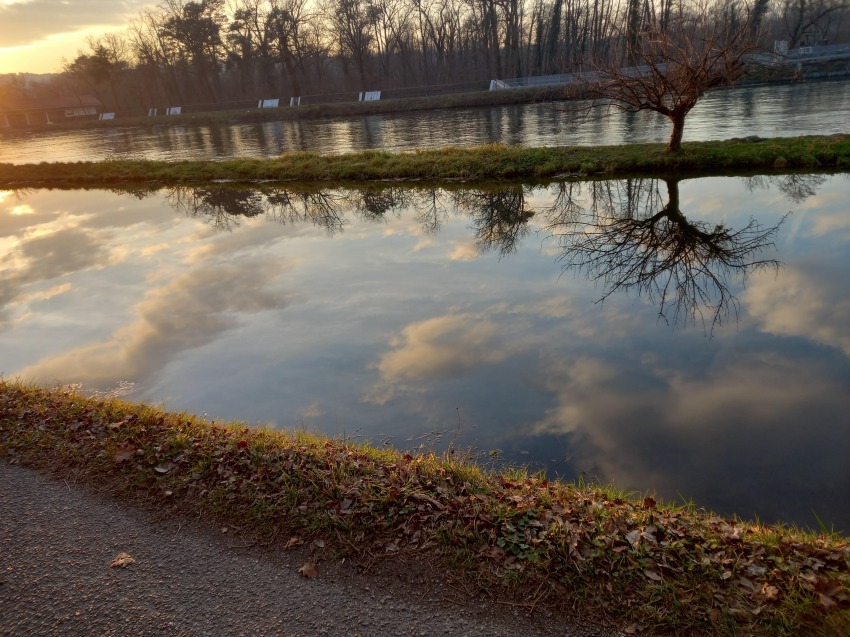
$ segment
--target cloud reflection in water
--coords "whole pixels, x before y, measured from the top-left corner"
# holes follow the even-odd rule
[[[306,422],[329,433],[359,429],[373,441],[391,435],[398,446],[426,430],[455,428],[459,417],[470,444],[503,449],[510,460],[557,467],[568,477],[584,472],[673,498],[677,491],[722,511],[809,522],[812,506],[824,518],[846,526],[850,475],[845,459],[850,448],[850,366],[846,333],[850,261],[843,238],[816,231],[825,223],[840,226],[849,182],[836,176],[797,197],[782,183],[747,184],[735,179],[693,180],[674,185],[675,215],[640,225],[670,206],[670,184],[627,182],[477,189],[364,189],[360,191],[184,189],[155,194],[139,202],[149,219],[134,211],[132,225],[107,227],[107,212],[89,214],[62,231],[81,249],[71,248],[49,234],[39,239],[27,221],[49,223],[37,196],[23,201],[35,214],[0,218],[0,236],[27,236],[3,262],[3,304],[36,314],[49,301],[53,312],[88,312],[120,302],[108,330],[84,332],[69,346],[70,335],[44,334],[45,344],[30,354],[12,342],[27,332],[16,323],[0,336],[0,346],[15,354],[5,374],[99,385],[135,381],[143,397],[214,415],[298,426]],[[658,296],[641,292],[640,282],[600,268],[562,271],[578,248],[591,251],[633,236],[640,239],[625,256],[684,265],[675,243],[719,231],[725,241],[753,218],[761,224],[742,265],[775,258],[786,262],[781,270],[752,273],[745,288],[735,268],[710,270],[741,307],[736,319],[712,332],[684,319],[672,331],[658,320]],[[800,208],[806,211],[775,230],[785,213]],[[66,284],[73,287],[48,300],[35,298]],[[84,283],[89,293],[86,307],[72,292]],[[110,262],[121,243],[131,247],[118,262]],[[653,247],[644,241],[646,231],[664,240]],[[622,233],[624,219],[642,232]],[[698,267],[711,269],[701,253]]]

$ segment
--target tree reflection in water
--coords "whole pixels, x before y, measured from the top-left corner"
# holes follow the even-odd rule
[[[639,295],[645,295],[658,305],[660,318],[671,324],[700,321],[710,329],[720,324],[732,313],[737,317],[740,305],[730,286],[731,276],[744,281],[749,273],[760,269],[780,267],[778,260],[757,258],[761,252],[774,244],[774,238],[784,218],[775,226],[763,227],[752,217],[745,226],[737,229],[688,219],[680,210],[679,181],[671,179],[586,183],[565,183],[560,185],[554,203],[546,212],[550,234],[557,238],[561,252],[559,259],[565,269],[581,272],[603,287],[600,303],[620,290],[634,290]],[[662,183],[666,189],[666,198],[661,191]]]
[[[477,244],[482,251],[494,249],[502,256],[515,252],[521,241],[530,231],[529,223],[535,213],[527,207],[524,185],[512,185],[494,190],[464,190],[453,193],[454,205],[459,209],[468,211],[472,218]]]
[[[410,209],[426,234],[435,234],[450,215],[468,215],[479,252],[496,251],[501,257],[514,253],[533,228],[543,229],[558,242],[559,260],[565,271],[580,272],[603,288],[599,303],[619,291],[631,290],[659,305],[658,316],[671,325],[700,321],[709,330],[739,312],[739,304],[732,287],[734,279],[742,281],[755,270],[780,267],[777,260],[759,256],[772,245],[781,223],[765,228],[752,218],[740,229],[687,218],[680,208],[679,181],[646,179],[599,182],[565,182],[539,188],[518,184],[490,188],[370,187],[357,190],[304,190],[278,187],[244,190],[227,187],[198,189],[174,188],[165,197],[176,209],[188,216],[202,218],[218,229],[233,229],[239,217],[255,217],[264,213],[268,219],[285,224],[308,223],[324,228],[330,236],[344,231],[350,213],[371,222],[383,222]],[[791,175],[779,177],[746,177],[748,189],[776,186],[791,200],[798,202],[812,195],[825,178],[817,175]],[[532,207],[530,197],[549,196],[548,204]]]

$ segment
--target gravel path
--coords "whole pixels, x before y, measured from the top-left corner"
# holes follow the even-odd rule
[[[289,552],[239,548],[239,538],[183,520],[154,521],[151,513],[127,507],[36,472],[0,461],[0,635],[7,637],[70,636],[320,636],[506,636],[612,637],[615,633],[593,626],[567,625],[564,620],[539,612],[530,618],[509,607],[466,596],[462,605],[440,601],[448,587],[420,569],[399,568],[392,578],[362,574],[348,565],[319,563],[319,576],[308,580],[297,573],[310,554],[304,549]],[[137,561],[123,568],[109,566],[120,552],[127,552]]]

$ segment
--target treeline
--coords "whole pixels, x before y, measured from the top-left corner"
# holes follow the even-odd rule
[[[666,0],[235,0],[167,0],[155,8],[144,11],[124,30],[88,40],[88,50],[65,62],[63,72],[47,90],[93,95],[109,110],[121,111],[186,104],[211,104],[306,95],[470,82],[584,70],[603,63],[629,63],[625,52],[649,24],[663,30],[697,11],[710,13],[725,24],[748,21],[753,34],[772,49],[774,39],[786,39],[790,47],[850,40],[850,4],[845,0],[750,0],[749,5],[737,0],[718,0],[698,5]]]

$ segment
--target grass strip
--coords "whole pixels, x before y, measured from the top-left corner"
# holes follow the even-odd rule
[[[0,455],[5,461],[32,466],[78,480],[129,502],[149,504],[178,513],[203,515],[287,547],[307,539],[320,539],[337,554],[361,558],[402,554],[440,560],[472,584],[494,595],[506,595],[531,609],[540,604],[592,612],[631,624],[646,634],[664,633],[711,635],[847,635],[850,622],[850,544],[846,538],[729,520],[691,507],[673,507],[594,485],[554,482],[520,471],[489,473],[457,454],[409,454],[318,436],[212,423],[194,416],[111,399],[87,398],[62,388],[48,390],[6,381],[0,383]]]
[[[376,150],[336,155],[322,155],[311,152],[293,152],[269,159],[240,158],[217,161],[108,160],[96,162],[65,162],[29,164],[0,164],[0,187],[88,187],[141,184],[160,185],[198,185],[220,180],[240,182],[287,181],[338,183],[389,180],[429,181],[442,180],[474,181],[548,179],[556,178],[739,174],[799,171],[847,170],[850,166],[850,134],[763,139],[755,138],[685,143],[679,152],[669,152],[662,144],[636,144],[594,147],[558,147],[538,148],[492,144],[475,147],[453,147],[397,153]]]

